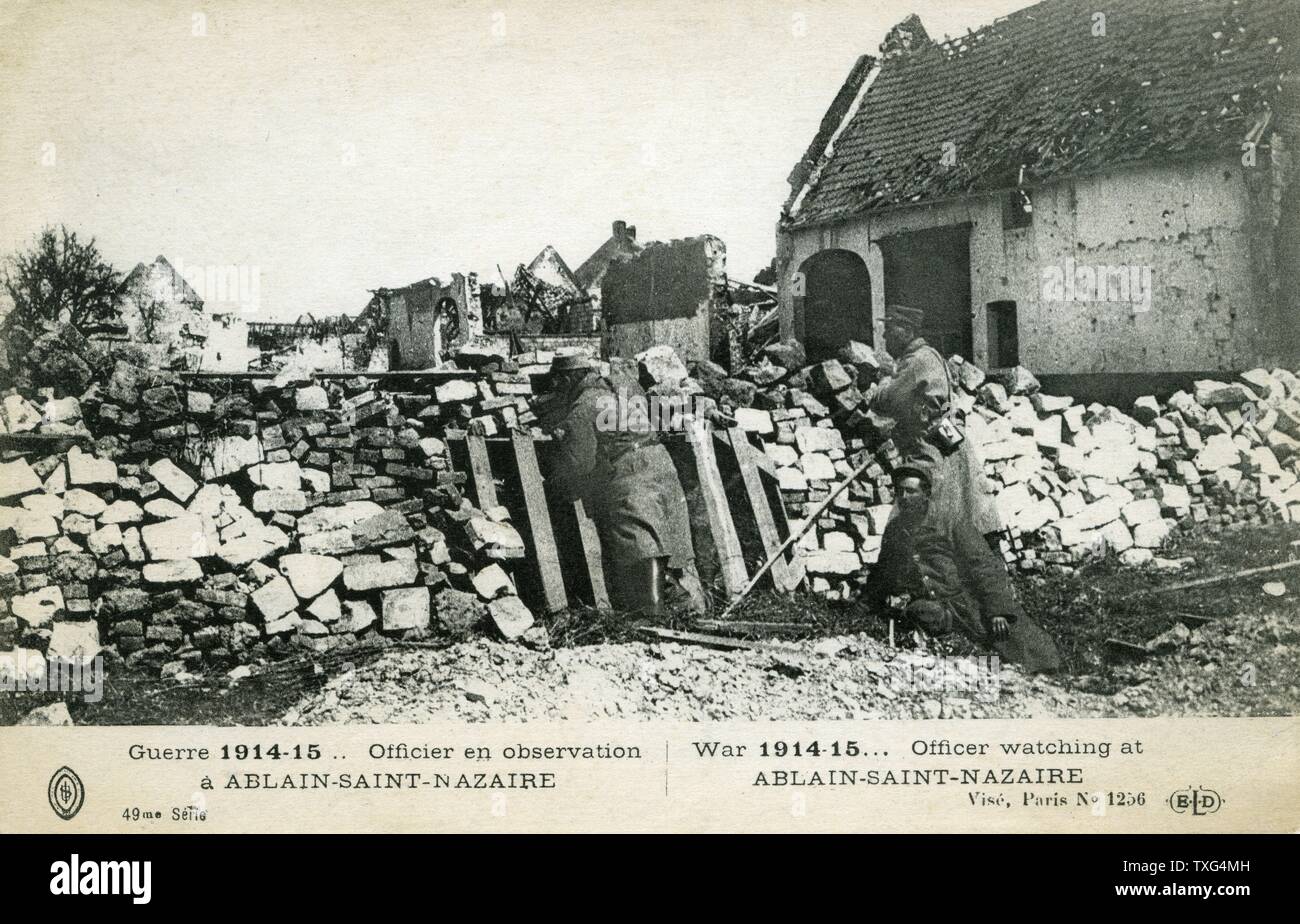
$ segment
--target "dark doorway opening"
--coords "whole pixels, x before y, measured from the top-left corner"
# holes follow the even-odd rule
[[[969,240],[970,226],[962,225],[893,235],[880,241],[884,263],[884,284],[887,304],[899,304],[922,309],[926,313],[921,335],[945,356],[957,354],[970,359],[973,349]]]
[[[990,368],[1008,368],[1020,365],[1018,338],[1018,324],[1016,303],[1012,301],[995,301],[987,304],[986,308],[988,343],[988,364]]]
[[[865,263],[860,256],[848,250],[825,250],[811,256],[799,268],[805,280],[802,312],[804,345],[809,361],[817,361],[833,356],[847,341],[856,340],[870,345],[874,343],[870,277]]]

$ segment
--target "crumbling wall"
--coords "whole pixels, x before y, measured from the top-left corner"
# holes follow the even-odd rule
[[[320,652],[371,635],[437,632],[457,636],[483,628],[511,639],[528,636],[533,616],[517,596],[513,573],[526,550],[506,508],[479,509],[461,495],[446,441],[470,428],[487,434],[532,424],[530,381],[507,362],[483,362],[477,372],[452,370],[409,391],[366,376],[285,382],[257,376],[184,376],[118,362],[109,377],[76,396],[54,392],[6,395],[0,418],[0,671],[40,670],[46,658],[84,660],[103,654],[109,667],[179,676],[216,669],[235,671],[303,649]]]
[[[386,301],[385,345],[390,369],[424,369],[433,368],[446,361],[455,347],[484,332],[478,282],[475,274],[462,275],[457,273],[446,286],[433,279],[395,290],[383,290],[380,294]]]
[[[1019,322],[1020,361],[1044,376],[1237,370],[1295,360],[1281,351],[1290,327],[1270,293],[1271,284],[1256,260],[1261,224],[1272,234],[1268,209],[1256,208],[1252,169],[1267,177],[1267,160],[1252,168],[1230,158],[1191,165],[1144,168],[1073,179],[1031,191],[1034,215],[1028,228],[1004,228],[1002,194],[884,211],[837,225],[778,233],[783,336],[795,335],[799,302],[791,288],[791,275],[810,255],[827,248],[846,248],[864,257],[872,280],[873,304],[884,304],[888,287],[878,241],[906,231],[970,224],[973,359],[988,363],[988,303],[1014,301]],[[1057,299],[1045,291],[1046,272],[1080,272],[1082,268],[1124,267],[1150,279],[1150,304],[1081,298],[1082,286]]]
[[[716,237],[706,235],[667,243],[650,243],[637,257],[609,265],[602,286],[602,305],[607,328],[608,355],[629,358],[653,346],[668,345],[687,361],[709,360],[722,332],[713,326],[713,318],[726,309],[726,246]]]

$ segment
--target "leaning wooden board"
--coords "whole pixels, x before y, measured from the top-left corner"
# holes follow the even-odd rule
[[[687,443],[692,455],[718,559],[724,586],[729,596],[736,596],[743,592],[749,580],[742,549],[732,516],[731,509],[718,467],[712,438],[707,425],[697,422],[687,432]]]
[[[568,604],[563,575],[541,474],[531,436],[515,430],[512,434],[512,447],[525,507],[534,562],[548,613],[565,609]]]
[[[744,498],[736,498],[742,503],[733,505],[745,508],[754,522],[766,557],[772,556],[780,547],[783,538],[778,529],[760,474],[755,458],[756,450],[750,445],[744,431],[739,428],[730,428],[723,443],[726,450],[733,455],[744,489]],[[775,588],[780,591],[791,591],[801,583],[802,576],[783,555],[772,565],[771,572]]]

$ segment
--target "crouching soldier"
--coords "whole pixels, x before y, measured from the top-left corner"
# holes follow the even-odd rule
[[[1015,599],[1004,567],[969,520],[945,515],[930,505],[932,483],[926,469],[905,465],[894,470],[897,511],[886,527],[877,564],[871,569],[863,601],[879,611],[901,608],[905,619],[930,634],[941,635],[955,630],[997,651],[1004,660],[1021,664],[1027,671],[1044,672],[1059,670],[1059,654],[1051,638],[1026,614]]]
[[[557,444],[550,458],[547,480],[551,493],[566,504],[581,498],[599,533],[611,597],[616,609],[657,613],[668,607],[702,612],[707,608],[696,569],[685,496],[671,458],[644,414],[636,418],[646,425],[638,430],[619,428],[631,415],[616,413],[620,395],[589,359],[578,356],[558,356],[551,367],[551,411],[546,415]]]

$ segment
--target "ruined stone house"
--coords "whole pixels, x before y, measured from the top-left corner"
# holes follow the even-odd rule
[[[1300,198],[1295,180],[1297,26],[1300,8],[1293,0],[1208,0],[1204,2],[1045,0],[959,38],[935,42],[915,15],[891,29],[877,57],[861,56],[828,110],[806,154],[793,171],[777,234],[782,335],[799,337],[816,360],[850,339],[882,344],[884,304],[907,303],[927,310],[927,338],[946,354],[959,353],[991,368],[1023,364],[1042,374],[1045,384],[1085,394],[1103,385],[1141,392],[1207,373],[1287,363],[1297,358]]]
[[[430,278],[396,289],[378,288],[363,315],[373,315],[378,330],[383,331],[383,348],[387,358],[387,368],[395,370],[433,368],[447,361],[454,347],[483,332],[483,316],[476,274],[453,273],[449,283],[444,284],[436,278]]]
[[[129,339],[147,349],[152,348],[160,366],[179,362],[190,368],[197,368],[208,336],[209,317],[204,307],[204,301],[164,256],[159,254],[150,264],[140,263],[124,279],[123,297],[119,311]]]

